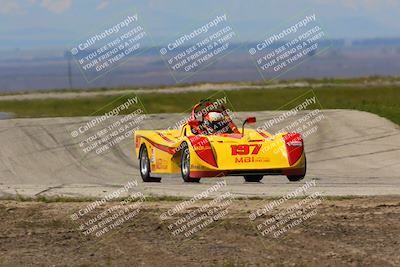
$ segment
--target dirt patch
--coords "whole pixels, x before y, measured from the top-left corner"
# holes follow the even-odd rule
[[[137,215],[103,237],[85,236],[70,217],[75,212],[89,204],[84,202],[74,203],[53,203],[0,201],[0,266],[13,266],[38,265],[50,266],[81,265],[115,266],[278,266],[399,266],[400,232],[400,197],[369,197],[350,199],[325,199],[315,208],[316,214],[276,238],[272,236],[262,236],[257,229],[257,224],[249,220],[249,214],[266,204],[270,200],[234,200],[229,207],[229,213],[225,216],[188,238],[172,235],[168,227],[174,219],[161,220],[160,215],[179,203],[178,201],[145,202]],[[290,206],[295,204],[300,200],[290,200],[268,213],[267,217],[273,216]],[[114,203],[109,203],[98,209],[99,213]],[[200,201],[192,209],[201,206]]]

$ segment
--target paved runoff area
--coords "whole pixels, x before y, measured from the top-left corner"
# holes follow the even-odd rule
[[[226,185],[220,191],[229,191],[237,196],[250,197],[260,197],[281,196],[308,182],[316,183],[307,193],[317,191],[330,196],[400,195],[400,128],[389,121],[371,113],[350,110],[321,110],[322,116],[305,138],[305,147],[307,158],[308,170],[306,178],[299,182],[289,182],[285,176],[265,176],[261,183],[245,183],[242,177],[209,178],[201,180],[199,184],[185,184],[179,175],[163,175],[160,183],[143,183],[139,175],[138,162],[134,152],[134,144],[132,136],[127,137],[101,153],[83,151],[80,143],[71,136],[71,132],[92,119],[88,117],[23,119],[0,119],[0,197],[25,196],[29,197],[46,196],[87,197],[101,197],[133,182],[138,184],[131,188],[150,196],[192,197],[206,190],[219,181],[225,181]],[[149,129],[165,129],[174,121],[178,121],[183,114],[151,114],[143,126]],[[260,111],[258,112],[239,112],[236,121],[240,121],[245,117],[255,115],[257,119],[257,125],[248,127],[259,127],[272,118],[278,115],[277,112]],[[289,119],[293,121],[305,115],[303,111]]]

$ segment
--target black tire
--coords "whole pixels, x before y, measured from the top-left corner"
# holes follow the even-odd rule
[[[140,172],[143,182],[152,182],[150,167],[150,161],[148,155],[146,146],[143,143],[140,148],[139,157],[139,168]]]
[[[287,178],[290,182],[296,182],[301,180],[306,176],[304,175],[288,175]]]
[[[301,180],[305,177],[307,169],[307,161],[305,157],[305,162],[304,173],[300,175],[287,175],[287,179],[291,182],[296,182]]]
[[[263,175],[244,175],[244,178],[246,182],[259,182],[263,179]]]
[[[190,177],[190,154],[189,149],[187,143],[183,143],[181,146],[181,174],[184,181],[184,182],[197,183],[200,181],[200,178],[194,178]]]

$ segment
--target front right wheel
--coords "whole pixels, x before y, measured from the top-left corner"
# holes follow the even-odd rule
[[[181,173],[182,177],[185,182],[199,182],[200,180],[200,178],[194,178],[190,177],[190,155],[189,148],[187,144],[188,143],[183,143],[181,147],[182,148],[181,159]]]
[[[294,182],[302,180],[305,177],[307,168],[307,162],[305,157],[305,165],[303,171],[303,173],[299,175],[287,175],[287,177],[290,182]]]

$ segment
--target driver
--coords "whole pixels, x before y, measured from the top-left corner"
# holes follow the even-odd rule
[[[231,133],[233,132],[229,125],[229,123],[222,112],[214,111],[209,111],[204,117],[201,126],[205,132],[206,131],[209,134],[218,134]]]

